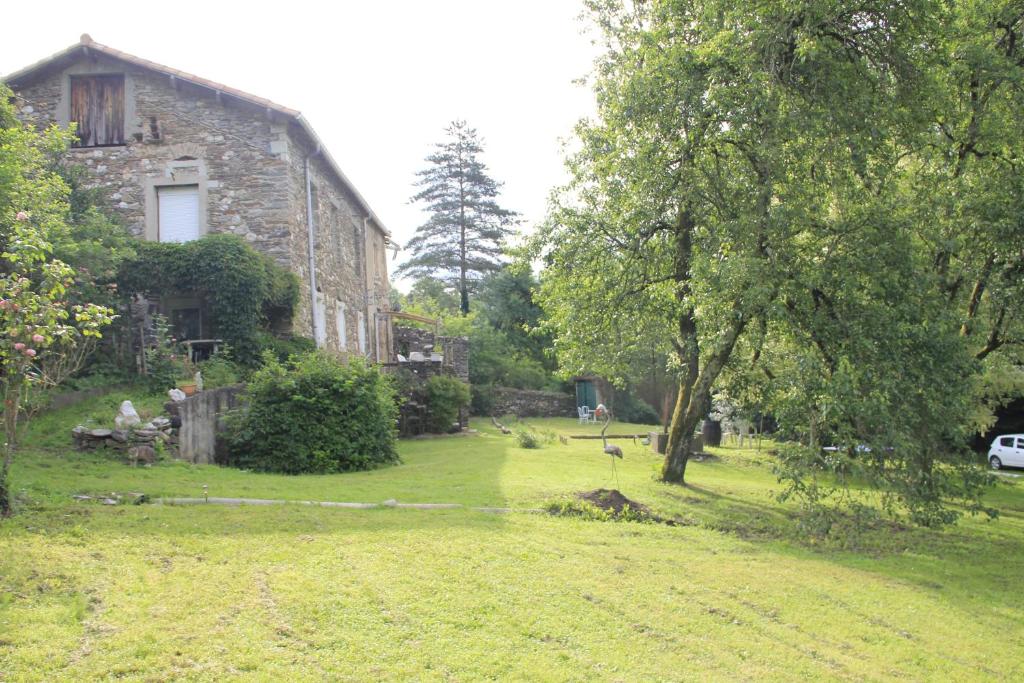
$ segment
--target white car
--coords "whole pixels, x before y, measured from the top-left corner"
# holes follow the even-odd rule
[[[1010,435],[1001,435],[994,440],[988,452],[988,460],[992,469],[999,469],[1005,466],[1024,467],[1024,434],[1014,434]]]

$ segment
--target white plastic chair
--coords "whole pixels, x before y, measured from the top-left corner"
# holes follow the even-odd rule
[[[577,410],[578,410],[578,422],[581,424],[589,422],[590,415],[589,414],[589,406],[579,406]]]

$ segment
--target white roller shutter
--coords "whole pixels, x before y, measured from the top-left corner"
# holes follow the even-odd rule
[[[347,337],[346,314],[346,308],[345,303],[336,300],[336,320],[339,339],[339,348],[342,350],[347,350]]]
[[[324,295],[320,292],[315,292],[315,303],[316,309],[315,314],[320,323],[317,327],[314,319],[315,331],[315,341],[318,348],[322,348],[326,345],[327,331],[324,325],[326,320],[326,307]]]
[[[367,352],[367,339],[366,320],[364,312],[360,311],[358,313],[358,336],[359,352],[365,356]]]
[[[197,185],[189,186],[170,186],[157,188],[158,202],[158,228],[159,242],[186,242],[199,238],[199,194]]]

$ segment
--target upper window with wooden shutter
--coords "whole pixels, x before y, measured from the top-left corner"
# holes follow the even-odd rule
[[[124,112],[125,108],[123,75],[104,75],[100,76],[71,76],[71,103],[70,120],[77,124],[78,141],[75,147],[98,147],[124,144]]]

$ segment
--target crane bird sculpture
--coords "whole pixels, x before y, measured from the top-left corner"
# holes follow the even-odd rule
[[[603,404],[597,407],[596,411],[599,416],[603,415],[605,419],[604,427],[602,427],[601,434],[603,446],[603,452],[611,457],[611,462],[613,474],[616,482],[616,488],[620,488],[615,462],[615,458],[623,459],[623,450],[618,446],[607,442],[606,432],[611,421],[611,414]]]

